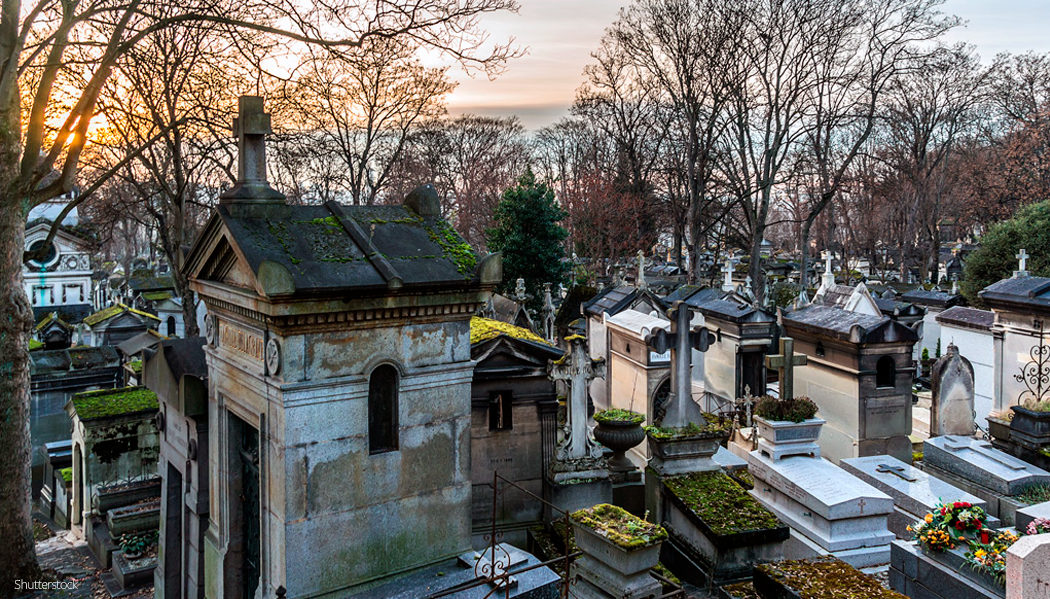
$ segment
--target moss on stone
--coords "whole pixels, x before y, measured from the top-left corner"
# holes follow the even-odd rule
[[[144,387],[126,387],[115,389],[106,389],[75,394],[71,400],[77,415],[82,420],[87,420],[135,413],[158,409],[157,394]]]
[[[835,558],[824,557],[807,560],[788,560],[754,566],[757,570],[795,592],[802,599],[906,599],[904,595],[884,588],[876,579]]]
[[[500,321],[475,316],[470,319],[470,343],[474,344],[489,340],[501,335],[534,342],[549,345],[545,340],[527,329]]]
[[[732,420],[721,418],[714,414],[704,413],[705,422],[700,424],[691,422],[682,427],[669,427],[651,426],[645,427],[647,434],[653,438],[661,441],[690,438],[711,438],[727,436],[731,430]]]
[[[578,524],[593,531],[616,545],[629,550],[639,549],[653,545],[666,539],[668,534],[661,526],[646,521],[631,514],[622,508],[608,504],[599,504],[592,507],[579,510],[571,514],[572,520]]]
[[[645,419],[644,415],[637,412],[615,408],[611,409],[601,410],[595,413],[593,417],[596,422],[603,423],[618,423],[641,424]]]
[[[777,528],[783,525],[775,515],[763,506],[742,487],[728,476],[720,471],[688,474],[665,479],[665,484],[693,513],[707,524],[715,534],[723,535]]]
[[[439,219],[433,225],[424,227],[431,239],[442,248],[444,257],[455,264],[458,272],[466,277],[471,276],[476,268],[477,260],[472,248],[446,221]]]
[[[135,374],[141,374],[143,366],[143,363],[141,359],[133,359],[128,362],[129,367]]]
[[[72,467],[67,467],[59,470],[59,473],[64,482],[68,483],[72,482],[73,474]]]
[[[30,351],[36,350],[41,348],[45,345],[43,343],[34,338],[30,338],[28,346]]]

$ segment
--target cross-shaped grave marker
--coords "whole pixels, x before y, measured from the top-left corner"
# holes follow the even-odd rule
[[[645,278],[645,258],[643,250],[638,250],[637,254],[638,266],[638,273],[636,281],[636,288],[641,289],[647,289],[648,284]]]
[[[780,399],[793,399],[793,372],[794,366],[807,365],[807,356],[802,354],[796,355],[793,351],[793,339],[788,337],[782,337],[779,344],[780,354],[766,356],[765,363],[767,368],[775,369],[779,372],[780,390]]]
[[[702,423],[702,414],[696,403],[692,401],[691,384],[691,349],[706,352],[712,340],[712,334],[705,328],[699,327],[694,331],[691,326],[691,312],[688,306],[681,301],[676,301],[666,314],[671,321],[671,330],[660,329],[646,337],[646,346],[658,353],[671,352],[671,378],[672,388],[665,413],[659,425],[665,427],[683,427],[691,423]]]
[[[732,258],[727,258],[723,267],[722,272],[724,276],[722,290],[728,293],[731,293],[735,291],[735,285],[733,284],[732,277],[734,270],[734,262]]]
[[[568,381],[570,388],[569,399],[566,412],[566,422],[563,436],[556,449],[556,457],[560,460],[569,460],[583,458],[597,458],[601,456],[601,449],[591,437],[587,428],[588,394],[589,383],[594,379],[605,376],[606,368],[604,359],[593,360],[588,354],[584,337],[576,335],[566,339],[570,345],[568,353],[561,360],[548,362],[548,374],[551,380],[559,380]]]
[[[905,474],[906,470],[903,466],[896,466],[885,464],[879,464],[876,468],[877,472],[892,474],[908,482],[914,482],[918,479]]]
[[[1019,270],[1014,273],[1014,277],[1024,277],[1028,276],[1027,267],[1027,261],[1030,256],[1029,256],[1023,247],[1015,257],[1019,262]]]

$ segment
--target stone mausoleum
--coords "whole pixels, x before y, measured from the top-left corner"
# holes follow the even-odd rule
[[[208,310],[207,334],[210,525],[204,539],[206,596],[213,598],[273,597],[286,590],[288,598],[365,593],[387,577],[443,561],[469,550],[471,534],[471,316],[483,305],[502,274],[497,254],[479,260],[440,215],[437,195],[432,188],[417,189],[400,205],[346,207],[333,203],[317,206],[291,206],[266,182],[264,136],[270,128],[260,97],[242,97],[236,126],[240,156],[237,185],[226,193],[186,260],[186,269]]]

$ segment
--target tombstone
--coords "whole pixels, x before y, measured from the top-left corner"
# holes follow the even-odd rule
[[[822,428],[819,442],[823,455],[835,462],[844,458],[888,454],[910,463],[912,452],[910,437],[912,429],[912,385],[914,369],[911,359],[912,347],[917,338],[913,331],[887,317],[863,314],[826,306],[813,305],[782,315],[784,334],[794,339],[796,348],[807,357],[807,362],[795,375],[796,395],[808,397],[816,403],[822,416],[828,422]]]
[[[923,453],[924,467],[927,472],[987,501],[990,513],[999,518],[1007,527],[1015,524],[1015,511],[1028,505],[1016,498],[1027,487],[1034,484],[1050,484],[1050,473],[996,449],[990,443],[969,437],[945,435],[925,440]]]
[[[645,338],[646,346],[660,355],[670,354],[670,372],[671,390],[666,407],[659,417],[654,417],[653,422],[661,427],[674,428],[687,426],[691,423],[703,422],[702,412],[692,397],[691,360],[693,351],[706,352],[712,341],[712,334],[704,327],[693,328],[691,311],[688,305],[679,301],[668,310],[667,315],[671,322],[670,330],[660,328],[653,331]]]
[[[496,254],[475,260],[440,214],[438,194],[429,184],[416,189],[398,206],[289,205],[266,181],[264,138],[270,128],[260,97],[241,97],[235,127],[239,146],[238,182],[224,194],[186,259],[185,271],[208,310],[206,354],[209,386],[209,529],[204,539],[208,597],[303,596],[368,594],[389,577],[435,568],[447,572],[449,558],[471,550],[471,388],[474,364],[470,349],[470,320],[501,280],[501,264]],[[448,248],[437,241],[451,237],[458,244]],[[425,582],[434,591],[434,577]]]
[[[890,496],[894,503],[894,512],[888,517],[888,528],[900,539],[911,540],[913,536],[908,527],[921,519],[928,513],[932,513],[938,505],[944,502],[963,501],[987,509],[987,502],[955,486],[890,456],[870,456],[844,459],[840,463],[841,468]],[[993,515],[986,522],[987,528],[998,528],[1002,524]]]
[[[1007,550],[1006,599],[1050,599],[1050,533],[1022,537]]]
[[[976,422],[983,423],[993,410],[995,375],[995,342],[991,329],[995,319],[993,311],[960,306],[954,306],[936,315],[936,321],[940,327],[940,338],[966,349],[966,356],[974,371],[974,405]]]
[[[975,429],[974,419],[974,370],[968,359],[962,356],[955,344],[949,343],[946,353],[933,365],[931,373],[932,393],[930,436],[955,435],[967,436],[972,435]]]

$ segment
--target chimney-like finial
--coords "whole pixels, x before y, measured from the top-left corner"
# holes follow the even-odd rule
[[[238,159],[237,180],[234,187],[220,196],[220,203],[284,203],[284,196],[269,186],[266,174],[265,136],[271,132],[270,115],[264,111],[264,104],[262,96],[240,96],[238,100],[238,114],[233,123],[234,134],[238,139]]]

